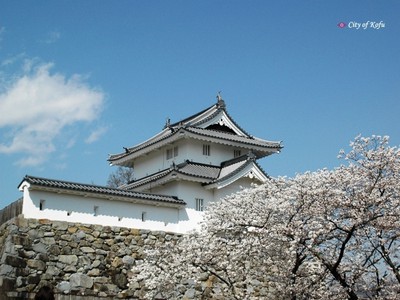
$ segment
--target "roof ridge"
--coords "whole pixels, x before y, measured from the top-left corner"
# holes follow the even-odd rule
[[[243,164],[231,172],[220,178],[218,178],[211,183],[215,183],[220,182],[222,181],[233,176],[242,170],[249,165],[249,164],[253,162],[250,160],[246,160]],[[221,169],[222,171],[222,168]]]
[[[200,115],[213,108],[218,106],[218,102],[217,104],[214,104],[199,112],[183,119],[169,125],[168,127],[176,127],[180,125],[182,123],[184,123],[191,119],[192,119]]]
[[[147,179],[158,175],[160,176],[164,173],[167,173],[161,177],[168,175],[167,174],[172,171],[174,170],[169,167],[164,169],[148,175],[141,178],[135,180],[135,179],[128,182],[127,185],[133,184],[133,183],[142,181]]]
[[[52,179],[27,175],[26,175],[21,182],[19,186],[25,181],[27,181],[32,184],[35,184],[41,186],[58,188],[68,190],[75,190],[79,191],[84,192],[115,195],[115,194],[119,194],[119,196],[132,197],[136,197],[142,199],[153,201],[172,202],[170,203],[186,204],[183,200],[171,195],[164,195],[142,192],[104,186],[98,185],[75,182],[63,180]],[[75,185],[75,187],[71,187],[71,185]],[[46,181],[49,182],[51,183],[46,183]]]
[[[115,188],[102,185],[94,184],[83,183],[74,181],[63,180],[59,179],[49,178],[42,177],[29,175],[27,173],[23,179],[21,183],[26,180],[30,179],[37,180],[45,180],[55,182],[66,183],[71,184],[75,184],[79,185],[97,187],[101,187],[109,189],[113,189],[120,190],[119,188]]]
[[[221,162],[221,168],[226,167],[241,161],[246,160],[255,160],[256,157],[254,153],[250,151],[247,153],[234,158]]]
[[[177,165],[178,168],[182,166],[182,167],[188,164],[203,166],[209,167],[220,168],[220,166],[216,165],[214,165],[198,162],[191,161],[187,159],[186,158],[185,162],[182,163]]]

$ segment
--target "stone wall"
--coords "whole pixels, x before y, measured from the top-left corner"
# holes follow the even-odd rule
[[[0,225],[0,299],[27,299],[32,298],[35,292],[43,285],[50,285],[54,287],[58,299],[99,299],[136,299],[141,298],[141,288],[133,286],[129,290],[127,285],[131,270],[136,260],[142,259],[145,249],[156,247],[167,240],[178,240],[180,235],[165,232],[102,226],[98,225],[89,225],[45,220],[27,219],[19,216]]]

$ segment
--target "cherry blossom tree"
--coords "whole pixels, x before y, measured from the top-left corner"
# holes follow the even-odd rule
[[[301,174],[291,179],[283,178],[272,179],[264,185],[243,191],[211,205],[205,213],[201,230],[184,236],[177,242],[166,242],[162,248],[149,251],[145,260],[137,262],[131,282],[141,282],[144,296],[151,299],[157,296],[168,298],[182,298],[184,294],[190,292],[200,299],[218,298],[225,299],[328,299],[398,299],[400,294],[400,152],[398,148],[389,146],[387,137],[374,136],[367,138],[359,136],[351,144],[351,152],[341,151],[340,157],[346,162],[334,170],[323,170]]]

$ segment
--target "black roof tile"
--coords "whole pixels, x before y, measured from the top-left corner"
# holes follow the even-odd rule
[[[132,191],[121,189],[95,185],[72,182],[66,181],[43,178],[26,175],[22,181],[20,185],[26,181],[32,185],[50,188],[70,190],[71,191],[83,192],[113,196],[117,196],[122,197],[138,199],[153,201],[176,204],[185,205],[186,203],[182,200],[174,196],[161,195],[146,193]]]

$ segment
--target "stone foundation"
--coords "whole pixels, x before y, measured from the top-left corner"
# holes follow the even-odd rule
[[[36,291],[43,285],[50,285],[54,287],[58,299],[98,298],[109,299],[141,299],[141,289],[128,289],[127,285],[131,270],[136,260],[142,260],[145,249],[155,247],[166,240],[179,239],[180,235],[173,233],[95,225],[77,224],[47,220],[25,219],[21,215],[8,221],[0,226],[0,299],[31,299]]]

